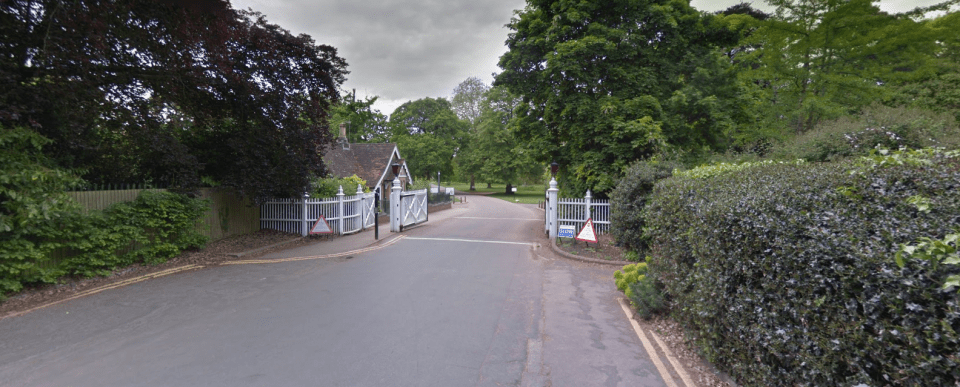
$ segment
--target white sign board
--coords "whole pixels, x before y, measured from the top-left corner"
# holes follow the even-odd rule
[[[333,232],[329,225],[323,216],[320,216],[316,223],[310,230],[310,234],[332,234]]]
[[[574,238],[576,233],[575,226],[571,225],[560,225],[559,228],[558,237],[565,238]]]
[[[597,239],[594,231],[592,219],[588,219],[585,225],[578,235],[577,234],[576,240],[597,243]]]

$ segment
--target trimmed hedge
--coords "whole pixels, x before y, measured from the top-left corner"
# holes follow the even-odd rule
[[[618,244],[628,250],[638,252],[635,256],[639,257],[646,254],[647,242],[643,235],[645,224],[643,209],[656,182],[672,175],[674,170],[682,168],[681,164],[668,161],[638,161],[630,166],[625,172],[624,177],[610,195],[611,211],[611,234]]]
[[[960,377],[960,296],[955,289],[942,289],[947,278],[958,273],[958,265],[935,265],[929,260],[909,259],[901,269],[894,260],[902,245],[914,243],[923,237],[942,238],[960,225],[960,157],[945,157],[941,152],[922,162],[865,163],[861,160],[829,164],[773,164],[701,178],[674,177],[658,183],[646,208],[647,231],[653,256],[649,264],[650,274],[662,282],[676,318],[692,332],[706,356],[747,386],[790,385],[807,386],[956,385]]]

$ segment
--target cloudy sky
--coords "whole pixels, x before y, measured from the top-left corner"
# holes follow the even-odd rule
[[[426,97],[451,97],[453,88],[470,76],[478,77],[489,84],[493,81],[492,74],[499,71],[497,64],[499,58],[506,50],[504,43],[510,31],[505,27],[515,11],[525,7],[525,0],[230,0],[235,9],[251,9],[265,14],[268,21],[296,34],[307,33],[317,42],[337,47],[340,56],[346,59],[350,73],[344,87],[347,91],[355,89],[358,97],[379,96],[375,108],[388,115],[397,107],[405,102]],[[880,7],[889,12],[900,12],[940,2],[936,0],[882,0]],[[724,9],[742,1],[738,0],[694,0],[690,3],[697,9],[712,11]],[[760,1],[755,1],[761,9],[768,8]]]

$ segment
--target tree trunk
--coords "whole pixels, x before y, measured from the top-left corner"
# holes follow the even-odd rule
[[[470,186],[469,190],[472,191],[476,191],[475,186],[475,176],[473,175],[471,175],[470,180]]]

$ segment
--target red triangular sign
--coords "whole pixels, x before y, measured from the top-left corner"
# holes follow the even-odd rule
[[[323,216],[320,216],[316,223],[310,230],[310,234],[332,234],[333,232],[329,225],[326,221]]]
[[[593,223],[592,219],[588,219],[585,225],[578,235],[577,234],[576,240],[597,243],[596,235],[594,231]]]

